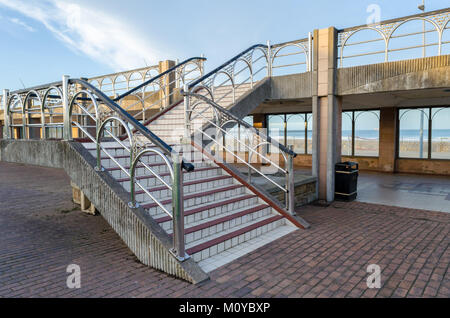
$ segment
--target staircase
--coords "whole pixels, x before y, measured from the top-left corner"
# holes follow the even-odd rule
[[[91,192],[91,200],[136,255],[145,263],[192,282],[203,280],[201,271],[207,273],[300,228],[309,227],[303,220],[293,217],[294,198],[292,157],[296,154],[251,127],[240,118],[230,111],[247,96],[251,95],[262,81],[256,79],[258,72],[271,69],[269,64],[255,72],[250,66],[250,78],[241,77],[234,66],[240,61],[254,66],[262,57],[253,59],[256,51],[265,52],[267,46],[257,45],[244,51],[212,72],[184,84],[183,89],[172,90],[171,96],[183,96],[163,109],[149,120],[142,123],[119,105],[123,99],[137,92],[145,92],[145,88],[179,71],[186,61],[161,74],[113,100],[84,80],[71,80],[65,77],[59,87],[61,95],[59,106],[65,117],[62,125],[64,138],[71,141],[74,130],[83,138],[77,139],[82,149],[72,145],[84,168],[83,175],[79,175],[71,157],[64,155],[54,162],[71,162],[62,164],[73,180],[84,184],[84,189]],[[217,151],[221,149],[234,156],[254,173],[273,183],[286,193],[286,207],[252,182],[250,172],[246,177],[232,165],[218,159]],[[286,185],[280,185],[241,155],[219,142],[222,137],[231,138],[262,161],[271,163],[286,175]],[[284,158],[285,169],[272,158],[256,151],[261,143],[279,149]],[[247,128],[248,141],[244,142],[225,129],[230,126]],[[229,79],[221,82],[216,81],[219,74],[226,74]],[[164,102],[152,100],[152,104],[167,105],[167,96]],[[218,135],[210,135],[207,130],[213,126]],[[160,90],[172,89],[174,83],[168,83]],[[207,138],[199,141],[192,137],[197,134]],[[167,238],[173,241],[173,249],[168,249]],[[105,197],[118,203],[105,204]],[[147,112],[144,100],[141,114]],[[97,189],[91,186],[91,182],[97,183]],[[120,206],[116,214],[114,206]],[[128,206],[123,204],[128,197]],[[63,152],[65,146],[58,146]],[[251,142],[258,144],[255,149]]]
[[[192,161],[195,170],[183,173],[183,192],[186,253],[192,257],[206,273],[221,266],[297,229],[292,223],[278,213],[269,205],[227,173],[215,163],[210,161],[197,149],[191,146],[192,156],[198,160]],[[156,177],[148,173],[144,167],[137,166],[136,179],[160,202],[170,211],[172,207],[172,193]],[[136,192],[136,200],[168,234],[172,236],[173,224],[172,219],[142,190]],[[126,191],[130,191],[130,178],[109,158],[104,155],[101,159],[102,165],[123,187]],[[153,155],[147,155],[142,158],[143,162],[149,166],[168,183],[170,183],[170,175],[165,164],[159,156]],[[112,143],[105,148],[125,168],[129,168],[129,156],[122,146]],[[96,145],[92,143],[83,143],[84,147],[94,156],[96,156]]]

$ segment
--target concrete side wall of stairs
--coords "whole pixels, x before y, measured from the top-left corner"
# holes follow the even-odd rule
[[[75,142],[32,140],[0,140],[0,160],[10,162],[64,169],[72,180],[96,207],[105,219],[142,263],[193,283],[198,283],[210,278],[192,258],[180,263],[170,252],[172,245],[172,239],[148,214],[143,208],[132,209],[128,207],[129,195],[121,185],[106,172],[98,172],[94,169],[96,162],[95,158],[80,144]]]

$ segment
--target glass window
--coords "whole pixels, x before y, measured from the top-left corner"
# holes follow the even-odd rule
[[[377,157],[379,154],[379,125],[380,111],[360,111],[354,113],[355,126],[354,155],[357,156],[370,156]]]
[[[431,113],[432,115],[431,144],[432,142],[431,153],[431,158],[436,159],[450,159],[450,107],[446,107],[444,108],[433,108]]]
[[[353,155],[352,150],[352,146],[353,118],[353,112],[343,112],[342,115],[342,138],[341,151],[342,155],[347,156],[351,156]]]
[[[399,156],[406,158],[428,158],[428,128],[429,108],[421,108],[419,109],[401,109],[399,112],[399,120],[400,124],[399,129]]]
[[[312,154],[312,147],[313,129],[313,115],[314,114],[311,113],[307,114],[307,154]]]
[[[284,126],[285,115],[269,115],[268,117],[267,115],[268,134],[271,138],[279,142],[280,144],[285,145],[284,134],[285,124]]]
[[[287,146],[291,146],[292,144],[294,152],[301,154],[305,154],[305,114],[287,114],[286,117],[287,142]]]

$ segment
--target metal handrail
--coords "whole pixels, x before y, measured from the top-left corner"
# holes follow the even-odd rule
[[[138,132],[148,139],[164,152],[165,155],[171,155],[173,151],[172,147],[168,145],[161,139],[152,132],[145,126],[137,120],[111,99],[98,89],[89,83],[83,80],[79,79],[70,79],[68,83],[74,84],[78,84],[83,86],[91,91],[109,108],[113,111],[117,112],[120,116]],[[190,163],[182,161],[182,167],[187,171],[194,171],[194,166]]]
[[[226,109],[222,107],[213,101],[202,95],[195,93],[184,93],[185,96],[190,96],[198,98],[209,104],[221,113],[225,114],[225,115],[238,123],[238,124],[243,126],[248,129],[259,137],[268,142],[279,149],[283,152],[294,157],[294,158],[298,155],[296,153],[269,136],[266,135],[243,120],[236,116]]]
[[[268,47],[267,45],[261,44],[256,44],[243,51],[229,60],[203,76],[200,78],[194,81],[188,85],[188,89],[190,90],[197,85],[205,81],[205,79],[206,79],[215,74],[227,66],[236,61],[241,57],[252,50],[256,48],[262,48],[267,49]],[[184,91],[184,87],[182,90],[182,95]]]
[[[244,165],[248,167],[248,182],[252,183],[251,175],[251,171],[254,171],[267,181],[275,186],[285,193],[285,198],[286,208],[290,213],[294,213],[295,205],[294,203],[295,199],[293,159],[297,154],[293,151],[291,146],[288,148],[282,145],[277,141],[262,133],[258,130],[244,121],[240,119],[227,110],[223,108],[218,104],[202,95],[191,93],[185,93],[185,96],[196,97],[214,109],[214,119],[210,119],[202,115],[207,109],[199,110],[195,108],[201,104],[196,104],[191,110],[191,115],[193,112],[207,123],[201,127],[195,129],[194,133],[198,132],[212,142],[230,154]],[[229,133],[222,127],[231,122],[244,126],[246,129],[262,139],[254,149],[240,140],[240,139]],[[266,162],[273,166],[284,174],[286,181],[285,186],[281,185],[268,176],[251,165],[251,158],[254,153],[261,158],[262,162]],[[273,145],[278,148],[284,159],[285,168],[284,169],[267,157],[256,151],[256,149],[265,144]],[[220,132],[224,136],[230,136],[241,145],[243,145],[248,153],[248,160],[235,153],[234,151],[228,148],[225,144],[221,145],[217,140]],[[215,138],[206,132],[211,125],[219,131]],[[226,120],[220,123],[220,118],[216,113],[218,110]]]
[[[136,202],[136,197],[135,186],[137,186],[165,213],[172,218],[174,235],[172,253],[181,261],[185,260],[190,257],[185,252],[184,232],[183,191],[183,179],[182,169],[189,171],[194,170],[194,166],[190,163],[184,162],[176,152],[168,145],[137,120],[98,89],[86,81],[78,79],[69,79],[64,76],[63,85],[63,92],[66,99],[69,84],[78,84],[83,90],[77,92],[73,97],[69,107],[65,106],[65,129],[69,129],[67,122],[76,126],[96,144],[97,158],[97,164],[96,169],[102,172],[101,159],[101,150],[130,178],[131,201],[129,203],[130,208],[136,208],[140,205]],[[136,170],[140,161],[143,167],[148,171],[167,187],[172,193],[173,202],[172,213],[144,186],[136,180]],[[125,167],[101,145],[101,137],[103,132],[107,132],[123,149],[129,153],[130,165],[129,170]],[[160,156],[168,168],[172,182],[172,186],[165,182],[161,176],[150,168],[146,163],[141,161],[141,157],[150,152]],[[72,123],[71,117],[74,103],[88,116],[95,121],[96,135],[95,139],[82,125],[75,121]],[[116,121],[125,128],[130,145],[126,145],[111,132],[106,128],[107,124]],[[134,133],[139,133],[153,143],[158,148],[146,148],[138,153],[137,142],[133,137],[130,126],[134,127]],[[87,108],[77,103],[77,97],[84,94],[88,95],[93,104],[95,113],[95,118]],[[99,101],[116,114],[102,121],[97,101]],[[168,161],[170,156],[172,162]]]
[[[181,62],[156,76],[143,83],[115,98],[112,100],[116,102],[146,86],[147,86],[152,83],[166,75],[174,71],[180,67],[185,65],[192,61],[197,60],[205,61],[207,59],[203,57],[192,57]]]

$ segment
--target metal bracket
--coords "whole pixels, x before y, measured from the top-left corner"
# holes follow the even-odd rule
[[[185,253],[184,257],[177,256],[177,253],[175,249],[173,248],[169,250],[170,252],[178,261],[183,262],[191,258],[191,256],[186,253]]]

